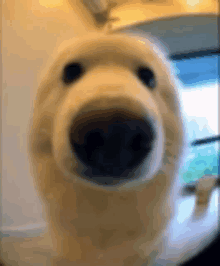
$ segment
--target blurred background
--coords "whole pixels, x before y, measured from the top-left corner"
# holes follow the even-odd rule
[[[186,127],[187,143],[185,154],[184,164],[179,173],[180,180],[183,185],[199,179],[205,174],[216,175],[220,173],[219,146],[219,88],[218,65],[220,52],[219,47],[218,25],[219,23],[218,0],[122,0],[108,1],[97,0],[91,1],[81,0],[3,0],[2,9],[2,39],[1,43],[2,55],[2,97],[1,114],[2,118],[1,161],[1,230],[5,232],[41,228],[45,227],[45,222],[42,216],[43,208],[35,190],[34,181],[29,171],[29,160],[27,152],[27,144],[28,126],[33,113],[33,103],[37,90],[39,82],[44,74],[44,70],[50,60],[52,52],[56,50],[63,42],[84,35],[88,32],[105,30],[112,31],[129,31],[142,30],[158,38],[162,43],[169,54],[180,82],[179,91],[182,110]],[[189,207],[183,207],[182,212],[183,217],[188,216],[185,212]],[[214,202],[213,212],[216,212],[217,206]]]

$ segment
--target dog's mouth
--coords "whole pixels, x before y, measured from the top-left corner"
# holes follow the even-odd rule
[[[107,184],[112,182],[112,179],[126,179],[126,176],[145,159],[152,150],[155,137],[155,133],[150,122],[143,118],[124,110],[112,109],[113,110],[92,111],[82,115],[79,115],[73,122],[70,129],[70,142],[72,150],[78,158],[88,169],[84,174],[91,180],[103,184]],[[104,177],[111,177],[107,179]]]

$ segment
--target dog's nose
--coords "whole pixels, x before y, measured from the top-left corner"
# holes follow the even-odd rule
[[[153,142],[155,138],[155,134],[151,123],[145,118],[139,116],[128,110],[111,108],[106,110],[93,110],[79,116],[74,120],[70,130],[70,141],[72,149],[80,160],[90,169],[89,179],[94,181],[99,184],[107,184],[112,183],[112,179],[126,179],[126,177],[131,170],[140,164],[151,151]],[[112,177],[109,179],[104,177]]]

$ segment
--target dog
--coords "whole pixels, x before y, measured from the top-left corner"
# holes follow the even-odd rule
[[[92,33],[78,39],[74,39],[55,59],[39,87],[34,107],[33,122],[29,138],[32,169],[37,190],[45,205],[45,218],[48,222],[48,236],[52,241],[56,254],[51,261],[51,265],[109,266],[152,265],[159,252],[157,246],[161,241],[163,233],[174,214],[172,192],[177,180],[183,151],[184,133],[177,88],[178,84],[167,56],[151,37],[137,35],[130,33]]]

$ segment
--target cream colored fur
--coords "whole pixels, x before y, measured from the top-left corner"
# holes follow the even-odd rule
[[[30,138],[30,146],[33,172],[38,192],[45,204],[45,212],[48,223],[48,237],[52,239],[53,247],[57,254],[51,261],[52,265],[109,266],[127,266],[152,265],[158,252],[157,246],[168,223],[173,216],[173,209],[174,200],[171,192],[176,181],[183,147],[183,131],[175,80],[169,63],[166,57],[151,40],[129,34],[118,34],[109,35],[101,34],[92,34],[77,40],[73,40],[55,59],[41,84],[36,98],[33,122]],[[134,180],[115,187],[106,187],[95,185],[80,178],[80,172],[85,171],[85,166],[77,160],[76,156],[71,152],[68,137],[68,129],[72,119],[81,107],[91,100],[99,99],[101,96],[107,99],[98,107],[103,111],[111,107],[129,108],[133,111],[141,115],[149,114],[157,130],[157,139],[151,156],[137,170],[134,174],[137,178]],[[61,79],[64,66],[69,62],[81,62],[85,67],[86,71],[83,77],[70,86],[64,86]],[[155,89],[151,91],[140,81],[135,72],[136,68],[141,65],[145,65],[151,67],[156,75],[157,85]],[[125,99],[118,102],[116,98]]]

